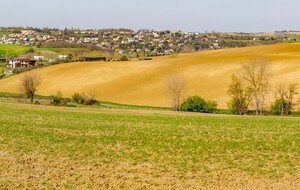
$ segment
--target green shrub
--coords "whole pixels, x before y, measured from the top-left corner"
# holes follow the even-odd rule
[[[120,57],[120,61],[128,61],[129,60],[127,56],[123,55]]]
[[[76,92],[75,92],[72,97],[72,101],[77,103],[82,104],[84,102],[83,97],[82,95]]]
[[[52,97],[52,101],[51,104],[55,106],[64,106],[69,102],[72,100],[69,98],[63,98],[63,96],[61,92],[60,91],[55,95],[50,96]]]
[[[188,97],[180,106],[180,111],[198,112],[207,113],[211,113],[217,110],[217,103],[213,101],[207,101],[199,96],[195,95],[195,96]]]
[[[63,97],[61,92],[60,91],[55,95],[53,95],[51,96],[52,100],[51,104],[55,106],[59,106],[63,103],[62,102]]]
[[[29,53],[34,53],[36,51],[32,48],[31,48],[26,52]]]
[[[207,113],[212,113],[216,111],[217,111],[217,102],[209,100],[208,100],[204,106],[204,112]]]

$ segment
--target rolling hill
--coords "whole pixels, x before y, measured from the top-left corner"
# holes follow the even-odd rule
[[[37,92],[42,95],[49,95],[54,94],[58,91],[62,92],[64,96],[70,96],[75,92],[82,92],[89,89],[96,89],[96,99],[121,103],[141,105],[160,106],[169,106],[169,99],[166,93],[165,86],[165,79],[173,73],[181,73],[186,80],[186,88],[184,92],[184,97],[197,94],[207,99],[214,100],[218,102],[220,108],[227,108],[226,103],[228,99],[227,88],[230,82],[230,78],[231,74],[239,69],[242,61],[253,56],[266,58],[272,60],[272,84],[279,82],[297,82],[300,86],[300,43],[294,44],[284,44],[233,49],[228,49],[187,54],[182,54],[175,58],[167,57],[157,57],[150,61],[141,61],[135,60],[127,62],[90,62],[72,63],[57,65],[36,70],[41,76],[43,81]],[[20,74],[15,76],[0,80],[0,92],[18,92],[18,88],[20,81],[24,74]]]

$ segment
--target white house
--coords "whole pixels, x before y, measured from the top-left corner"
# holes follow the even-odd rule
[[[22,68],[26,68],[31,66],[35,66],[36,62],[36,60],[26,59],[14,59],[16,58],[9,60],[8,64],[7,62],[7,67],[12,68],[17,68],[21,67]]]
[[[212,43],[211,46],[212,49],[220,49],[221,48],[218,43]]]
[[[34,56],[33,59],[38,61],[39,60],[44,60],[44,56]]]
[[[59,55],[59,59],[67,59],[68,57],[68,55]]]

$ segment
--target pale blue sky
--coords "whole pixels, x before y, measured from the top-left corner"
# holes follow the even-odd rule
[[[51,27],[62,28],[66,27],[80,28],[84,29],[89,28],[97,29],[106,28],[128,28],[136,30],[142,28],[158,30],[162,30],[166,29],[175,30],[180,29],[184,31],[202,32],[214,30],[220,32],[254,32],[284,30],[300,30],[300,0],[147,0],[47,0],[1,0],[0,22],[0,26],[18,26]]]

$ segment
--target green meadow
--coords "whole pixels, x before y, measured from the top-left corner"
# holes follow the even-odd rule
[[[150,189],[163,189],[212,188],[217,187],[221,189],[250,188],[259,187],[266,188],[295,187],[299,187],[300,153],[300,117],[267,117],[216,115],[177,113],[166,110],[149,110],[94,108],[73,108],[30,105],[0,101],[0,189],[6,189],[43,188],[66,189]]]

